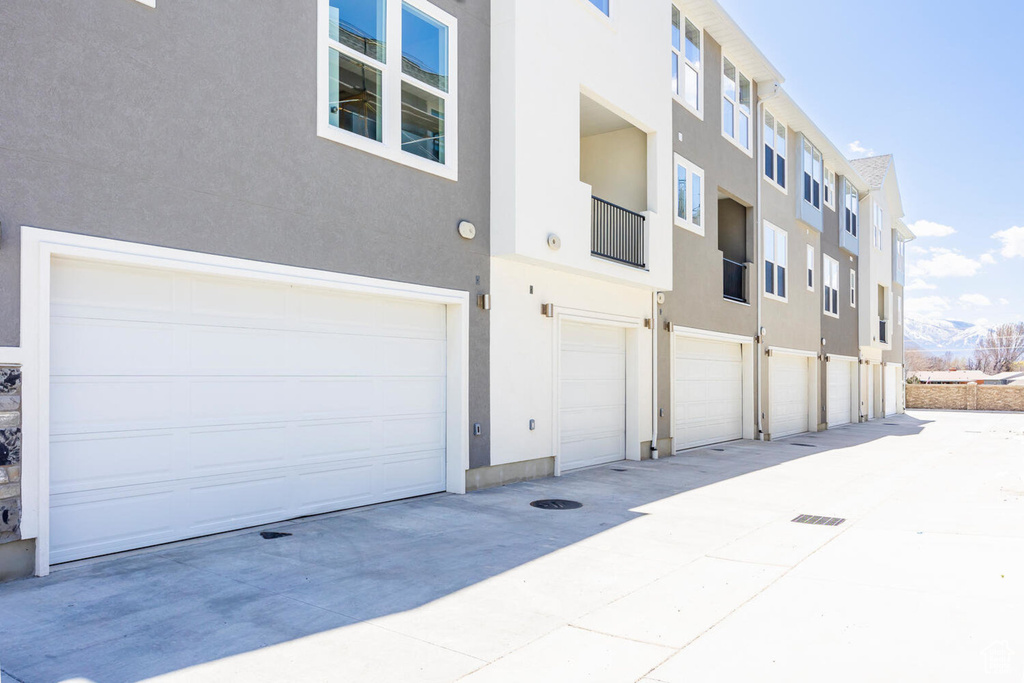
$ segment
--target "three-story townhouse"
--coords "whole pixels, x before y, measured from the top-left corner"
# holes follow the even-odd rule
[[[667,8],[658,3],[510,0],[492,5],[491,342],[491,467],[480,472],[474,485],[483,486],[624,459],[640,459],[653,438],[654,336],[651,331],[655,293],[672,287],[672,110],[665,84],[669,81]]]
[[[862,225],[859,248],[862,276],[859,284],[860,312],[860,339],[862,366],[862,400],[865,404],[864,418],[868,420],[882,418],[902,410],[903,380],[902,319],[896,320],[902,316],[902,283],[899,293],[894,292],[895,273],[903,261],[897,258],[904,249],[905,242],[913,239],[913,234],[902,221],[904,214],[894,161],[891,154],[851,160],[852,165],[867,184],[868,192],[860,198]],[[894,327],[900,327],[899,340],[895,338]]]
[[[4,63],[0,107],[0,362],[21,372],[21,444],[5,453],[0,560],[6,573],[47,572],[50,564],[311,514],[440,491],[463,492],[468,468],[489,466],[489,326],[476,297],[490,290],[489,180],[490,168],[490,3],[486,0],[311,0],[299,3],[102,0],[14,1],[0,5],[0,62]]]

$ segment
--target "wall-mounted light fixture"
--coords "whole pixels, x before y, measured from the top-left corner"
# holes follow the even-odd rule
[[[464,239],[471,240],[476,236],[476,228],[474,224],[468,221],[461,221],[458,226],[459,235]]]
[[[491,306],[491,300],[489,294],[482,294],[478,296],[478,305],[481,309],[486,310],[490,310]]]
[[[542,315],[551,319],[554,315],[554,305],[550,303],[542,304],[541,309]]]
[[[647,329],[651,329],[653,324],[651,318],[645,318],[644,321],[644,327]]]

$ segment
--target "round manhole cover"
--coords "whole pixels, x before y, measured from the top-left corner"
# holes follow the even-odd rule
[[[576,501],[556,499],[544,499],[534,501],[529,504],[532,506],[540,509],[551,510],[564,510],[577,509],[582,507],[582,503]]]

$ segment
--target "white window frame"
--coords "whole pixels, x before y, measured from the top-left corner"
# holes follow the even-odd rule
[[[902,326],[903,313],[902,300],[902,295],[897,295],[897,306],[896,325]]]
[[[811,245],[806,245],[807,257],[807,268],[805,282],[808,291],[814,292],[816,287],[815,258],[815,248]]]
[[[672,7],[680,14],[680,49],[676,50],[675,46],[671,44],[671,52],[678,65],[677,74],[677,86],[673,94],[674,99],[690,112],[703,121],[704,115],[704,105],[705,81],[704,72],[705,56],[704,31],[702,26],[688,17],[681,7],[673,2]],[[700,32],[700,44],[698,48],[700,52],[700,63],[695,65],[686,58],[686,25],[688,21]],[[697,73],[697,86],[696,109],[687,101],[684,92],[685,80],[683,76],[683,70],[689,66],[694,67]]]
[[[801,193],[803,201],[810,205],[816,211],[822,211],[821,203],[823,200],[823,182],[824,158],[820,150],[804,136],[802,146],[800,151],[801,157],[802,172],[801,177]],[[818,183],[819,191],[818,198],[819,204],[815,205],[813,201],[815,181]],[[806,195],[805,177],[810,175],[811,184],[810,188],[811,198]],[[806,167],[806,155],[808,148],[810,149],[811,165],[810,171]],[[815,176],[815,155],[817,155],[817,163],[821,173]]]
[[[331,39],[329,34],[330,0],[317,0],[317,135],[322,138],[367,152],[400,164],[454,181],[458,181],[458,126],[458,23],[455,17],[425,0],[385,0],[385,22],[386,62],[380,62]],[[381,71],[382,138],[380,142],[331,125],[329,108],[330,96],[330,54],[331,50]],[[402,7],[405,3],[448,28],[448,93],[402,73]],[[444,99],[445,163],[441,164],[406,151],[401,146],[402,82],[408,82],[418,89]]]
[[[824,205],[834,211],[836,210],[836,175],[834,171],[826,166],[824,166],[823,189],[824,200]]]
[[[766,248],[761,266],[761,277],[765,278],[764,294],[765,298],[781,302],[788,303],[790,269],[788,265],[788,232],[768,221],[764,221],[763,229],[766,234],[769,230],[774,233],[773,246],[773,253],[769,256]],[[776,293],[768,292],[766,272],[768,262],[773,265],[773,286],[777,291],[778,275],[778,269],[780,265],[784,269],[783,280],[783,286],[785,290],[785,296],[780,296]],[[776,258],[780,253],[778,247],[780,235],[784,240],[787,247],[781,253],[784,262],[780,264]],[[767,240],[764,241],[767,247]]]
[[[705,227],[707,222],[706,185],[704,171],[699,167],[680,155],[675,153],[674,158],[675,163],[673,176],[674,180],[674,189],[673,196],[675,225],[701,236],[705,236]],[[686,188],[687,210],[685,219],[679,216],[680,209],[678,187],[680,171],[687,173]],[[692,220],[693,214],[693,184],[692,180],[695,176],[700,178],[700,224],[696,223]]]
[[[839,302],[840,300],[838,283],[839,277],[839,262],[827,255],[823,255],[823,288],[824,296],[823,301],[824,305],[823,308],[825,315],[839,319]],[[832,294],[834,291],[834,298]]]
[[[789,195],[785,175],[788,175],[790,160],[790,137],[788,126],[772,113],[766,110],[764,112],[765,119],[762,123],[761,130],[764,147],[772,149],[773,157],[773,176],[769,176],[762,162],[762,172],[766,180],[772,185],[783,193]],[[784,173],[782,179],[777,178],[778,174],[778,132],[780,128],[784,131],[785,137],[786,151],[783,156],[784,164]],[[765,138],[764,129],[767,125],[768,116],[773,120],[773,135],[771,145]],[[764,152],[766,163],[767,158],[767,148]]]
[[[850,307],[856,309],[857,307],[857,274],[855,269],[850,269]]]
[[[882,205],[876,201],[873,204],[872,218],[873,222],[873,245],[879,250],[883,250],[883,231],[882,226],[884,219],[884,211]]]
[[[841,219],[842,229],[855,238],[859,238],[860,231],[859,208],[859,194],[854,186],[848,180],[846,183],[846,194],[844,198],[844,211]],[[846,211],[850,212],[854,220],[852,221],[854,229],[851,231],[847,223],[847,216]]]
[[[753,142],[756,136],[754,128],[755,123],[753,114],[754,106],[754,81],[742,73],[738,65],[723,54],[720,61],[719,76],[723,85],[725,78],[725,64],[727,60],[736,70],[736,90],[737,96],[735,101],[726,96],[724,86],[721,95],[723,102],[727,100],[733,104],[733,132],[738,132],[740,120],[743,116],[739,102],[741,89],[740,84],[741,77],[747,79],[750,83],[751,103],[749,112],[745,115],[748,120],[748,147],[744,147],[739,141],[737,137],[731,136],[726,132],[724,122],[724,105],[722,119],[720,123],[722,136],[747,155],[753,158]]]

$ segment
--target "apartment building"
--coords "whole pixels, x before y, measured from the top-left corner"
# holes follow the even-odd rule
[[[286,6],[233,0],[97,0],[93,3],[13,1],[0,6],[0,57],[5,65],[0,140],[0,576],[47,572],[52,564],[302,516],[437,492],[458,493],[628,459],[666,457],[690,448],[739,439],[777,439],[902,411],[902,293],[906,229],[892,157],[850,162],[785,91],[781,74],[714,0],[631,2],[610,0],[308,0]],[[61,37],[63,51],[77,55],[74,70],[52,59],[52,30],[57,25],[76,27]]]
[[[188,0],[14,1],[0,6],[0,54],[4,96],[0,101],[0,361],[20,382],[20,443],[2,463],[0,571],[46,573],[50,564],[316,513],[434,492],[464,492],[468,468],[489,465],[489,324],[476,298],[490,290],[490,140],[489,1],[480,0],[316,0],[282,3]]]

